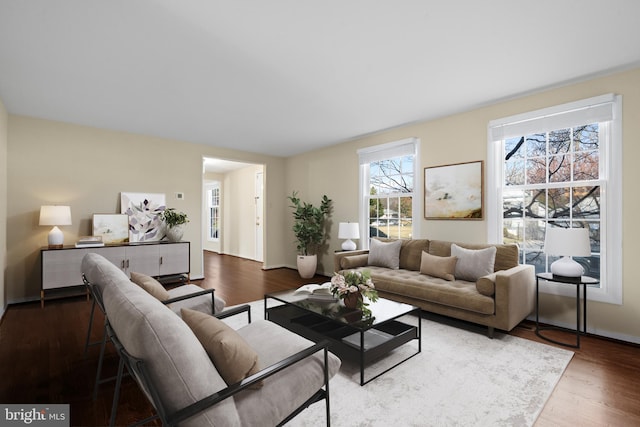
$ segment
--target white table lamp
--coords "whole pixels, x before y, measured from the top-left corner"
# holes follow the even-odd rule
[[[69,206],[52,206],[41,206],[40,214],[39,225],[44,226],[54,225],[54,226],[48,235],[48,242],[49,248],[63,248],[64,236],[62,232],[58,227],[64,225],[71,225],[71,215]]]
[[[589,230],[585,228],[565,228],[547,227],[545,239],[545,245],[544,250],[547,255],[558,256],[563,257],[551,264],[550,269],[552,274],[559,276],[570,277],[579,277],[584,274],[584,270],[582,266],[571,258],[572,256],[587,257],[591,255],[589,235]]]
[[[344,222],[340,222],[339,227],[338,239],[347,239],[342,244],[342,250],[349,251],[356,250],[357,244],[350,239],[359,239],[359,223]]]

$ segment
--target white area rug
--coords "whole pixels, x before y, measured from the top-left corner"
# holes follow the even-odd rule
[[[481,332],[475,332],[429,320],[422,319],[422,352],[362,387],[359,384],[359,370],[357,366],[344,362],[339,373],[330,382],[331,425],[337,427],[374,426],[532,426],[571,359],[574,352],[499,333],[492,340]],[[325,425],[325,403],[317,403],[302,412],[288,425],[305,427]],[[366,369],[366,378],[417,349],[415,341],[404,346]],[[256,320],[265,318],[263,300],[251,303],[252,318]],[[416,324],[418,318],[408,316],[401,319],[407,323]],[[235,327],[237,320],[247,321],[245,316],[236,316],[244,319],[233,319],[228,322]]]

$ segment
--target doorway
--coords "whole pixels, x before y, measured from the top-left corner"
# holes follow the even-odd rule
[[[203,157],[203,224],[202,229],[203,249],[218,253],[231,255],[263,262],[264,250],[264,165],[216,158]],[[211,203],[212,188],[218,188],[219,202],[216,209],[215,203]],[[217,225],[218,233],[212,239],[211,231]],[[216,219],[214,212],[219,213]]]

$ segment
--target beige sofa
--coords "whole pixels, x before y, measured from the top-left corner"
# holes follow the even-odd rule
[[[535,277],[533,266],[518,264],[518,247],[514,245],[500,245],[455,243],[458,247],[453,249],[458,253],[466,249],[475,251],[495,247],[495,259],[490,274],[486,274],[474,281],[466,280],[441,274],[451,280],[423,273],[431,260],[437,263],[451,261],[455,264],[451,257],[453,242],[422,239],[396,241],[396,246],[400,246],[397,269],[370,264],[380,264],[373,260],[369,251],[357,251],[335,252],[334,267],[336,272],[343,272],[351,270],[369,270],[378,292],[381,297],[415,305],[427,311],[483,325],[488,327],[488,336],[493,337],[494,329],[510,331],[531,313],[534,307]],[[380,239],[385,245],[395,241],[388,239]],[[461,264],[461,258],[456,258],[457,262]],[[494,251],[490,249],[484,252]]]

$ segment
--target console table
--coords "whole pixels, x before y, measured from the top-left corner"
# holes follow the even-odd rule
[[[45,291],[66,290],[83,285],[81,273],[81,265],[83,257],[88,253],[98,253],[120,268],[128,275],[133,271],[158,278],[186,275],[188,281],[190,272],[190,242],[181,242],[155,241],[157,242],[129,243],[113,245],[106,245],[102,247],[78,248],[74,246],[66,246],[60,249],[41,248],[41,306],[44,307]]]
[[[535,304],[536,318],[536,335],[548,341],[561,345],[576,348],[580,348],[580,333],[587,334],[587,285],[594,285],[599,284],[599,280],[588,276],[572,277],[557,276],[550,273],[540,273],[536,275],[536,300]],[[557,283],[565,285],[572,285],[576,287],[576,344],[560,342],[544,336],[539,332],[546,330],[554,330],[567,331],[567,329],[554,326],[539,326],[539,280]],[[582,323],[583,329],[581,332],[580,323],[580,289],[581,285],[583,289],[583,308],[582,312],[583,316]]]

